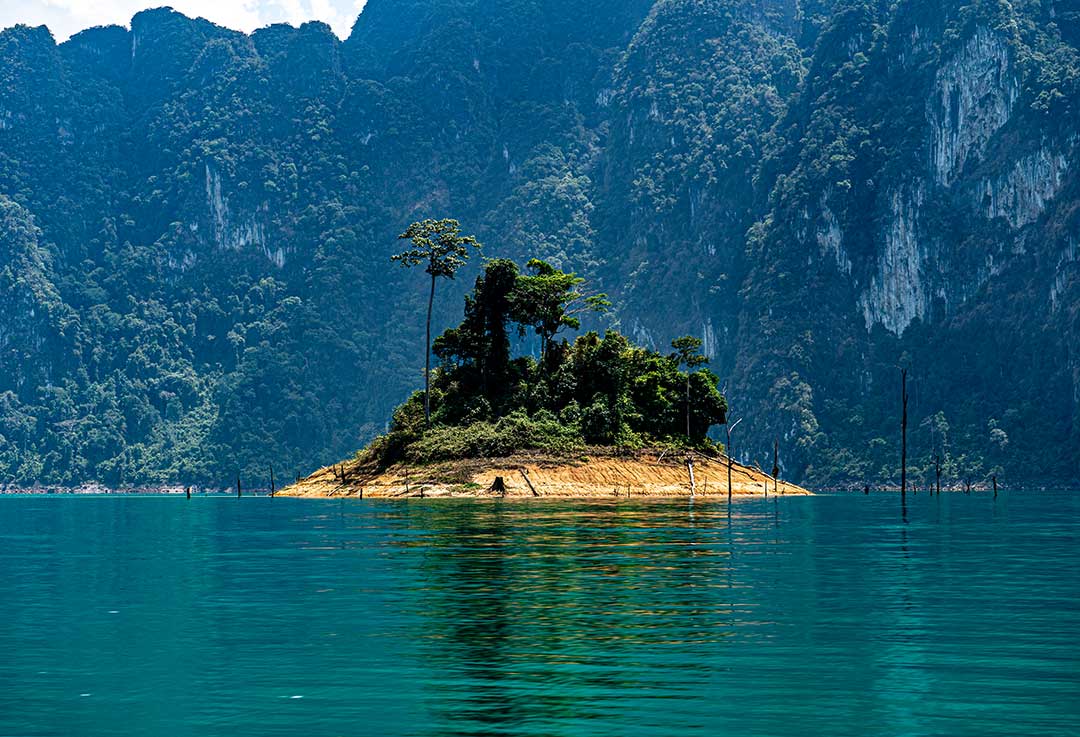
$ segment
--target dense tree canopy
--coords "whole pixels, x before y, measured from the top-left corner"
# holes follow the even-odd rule
[[[398,409],[389,434],[375,442],[373,451],[384,464],[407,454],[419,461],[463,455],[490,455],[530,449],[560,450],[587,445],[638,447],[650,441],[707,446],[709,429],[726,421],[726,403],[718,389],[718,376],[702,368],[701,356],[687,354],[687,346],[669,357],[635,345],[616,331],[586,333],[572,342],[555,339],[561,328],[577,329],[580,323],[570,314],[585,280],[539,261],[530,261],[531,274],[521,274],[513,260],[491,259],[465,299],[465,320],[436,339],[433,349],[442,362],[432,381],[434,431],[426,434],[420,393]],[[540,360],[528,355],[512,357],[511,328],[516,324],[519,329],[534,328],[544,339]],[[499,437],[503,440],[478,444],[462,443],[460,437]],[[687,424],[683,425],[683,387],[686,387]]]

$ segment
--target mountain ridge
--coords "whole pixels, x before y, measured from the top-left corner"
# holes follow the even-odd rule
[[[262,472],[271,456],[300,473],[344,457],[377,433],[422,366],[422,289],[388,263],[397,233],[414,218],[452,214],[480,236],[492,257],[534,254],[589,277],[616,300],[615,326],[654,348],[685,332],[699,336],[728,387],[734,417],[747,416],[734,452],[744,461],[771,460],[773,438],[780,438],[784,475],[812,485],[890,480],[898,459],[898,366],[911,366],[916,399],[911,436],[913,475],[923,477],[941,452],[951,476],[1009,475],[1032,461],[1061,483],[1080,481],[1080,321],[1076,157],[1080,19],[1062,3],[674,0],[635,3],[413,2],[408,6],[371,0],[347,40],[340,41],[323,25],[273,26],[245,35],[163,9],[139,12],[130,27],[91,28],[56,46],[47,30],[17,27],[0,32],[0,192],[6,199],[0,270],[22,275],[0,286],[0,335],[36,336],[55,329],[28,316],[26,283],[51,284],[62,314],[63,348],[0,341],[8,371],[0,372],[0,483],[208,483]],[[465,275],[438,305],[438,324],[452,324]]]

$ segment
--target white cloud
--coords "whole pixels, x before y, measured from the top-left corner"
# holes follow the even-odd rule
[[[0,29],[20,23],[31,25],[47,25],[59,42],[88,27],[110,24],[127,25],[134,14],[148,7],[167,5],[191,17],[203,17],[217,24],[246,32],[277,22],[285,22],[297,25],[310,20],[320,20],[330,25],[340,38],[348,35],[366,0],[1,0],[0,5]]]

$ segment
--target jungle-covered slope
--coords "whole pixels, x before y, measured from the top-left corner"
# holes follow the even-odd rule
[[[454,215],[481,238],[489,256],[537,257],[586,276],[611,296],[616,311],[590,327],[613,327],[657,350],[687,332],[700,337],[748,441],[736,450],[742,460],[771,465],[772,439],[779,436],[784,475],[813,483],[893,480],[898,460],[898,366],[912,368],[911,457],[918,477],[938,451],[955,478],[1038,467],[1049,483],[1080,479],[1080,183],[1077,176],[1080,12],[1062,0],[665,0],[629,2],[570,0],[369,0],[349,39],[340,42],[325,25],[275,26],[245,36],[162,8],[137,14],[129,26],[91,29],[58,46],[45,28],[16,27],[0,33],[0,485],[225,483],[236,475],[261,476],[269,460],[301,473],[349,455],[376,434],[421,376],[424,284],[389,264],[396,235],[413,219]],[[459,322],[459,295],[474,273],[440,295],[438,327]]]

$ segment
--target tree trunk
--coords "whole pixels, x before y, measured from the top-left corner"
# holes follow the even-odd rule
[[[532,483],[529,477],[526,469],[522,468],[523,469],[519,469],[521,474],[533,495],[535,497],[539,497],[540,495],[535,488]]]
[[[688,441],[692,441],[691,434],[690,405],[690,381],[689,368],[688,370],[686,384],[686,432]]]
[[[426,328],[425,359],[425,396],[424,400],[425,410],[425,427],[430,429],[430,419],[431,415],[430,404],[430,374],[431,352],[431,328],[433,305],[436,283],[436,277],[433,273],[431,280],[431,285],[427,315]]]
[[[774,438],[774,464],[773,468],[774,488],[774,493],[777,493],[778,489],[778,476],[780,471],[778,464],[778,438]]]
[[[902,369],[902,448],[901,471],[901,488],[902,498],[906,496],[907,484],[907,470],[906,466],[907,450],[906,434],[907,430],[908,416],[907,369]]]
[[[733,491],[732,486],[732,459],[730,453],[730,448],[728,448],[727,478],[728,486],[728,498],[729,504],[732,500]]]

